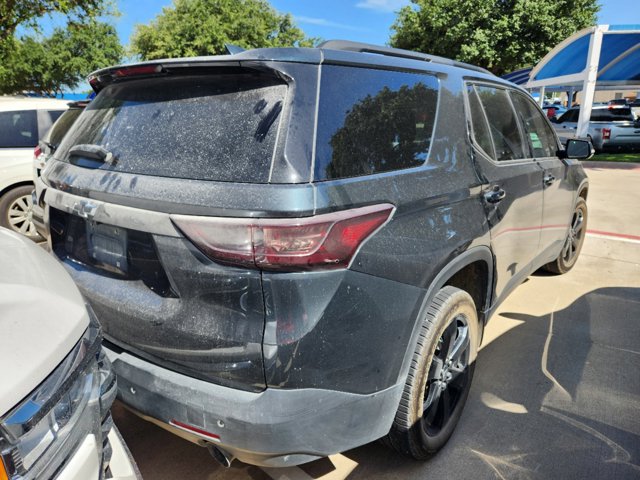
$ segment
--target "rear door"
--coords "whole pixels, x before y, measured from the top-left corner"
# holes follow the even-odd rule
[[[485,207],[491,235],[491,244],[496,260],[496,295],[500,298],[520,283],[531,271],[531,265],[539,251],[543,199],[542,184],[542,168],[530,157],[523,134],[507,90],[499,86],[476,84],[467,84],[468,104],[472,128],[472,135],[478,172],[485,185]]]
[[[532,99],[519,92],[511,91],[511,97],[517,112],[531,155],[543,170],[543,218],[540,239],[540,250],[542,255],[547,257],[551,254],[554,259],[565,240],[568,226],[572,212],[575,193],[569,178],[570,171],[568,161],[561,160],[557,155],[559,145],[551,127]]]

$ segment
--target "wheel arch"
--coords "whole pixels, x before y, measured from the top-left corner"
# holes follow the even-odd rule
[[[478,316],[480,339],[487,319],[485,314],[490,308],[493,296],[494,280],[494,258],[489,246],[477,246],[469,249],[456,257],[443,267],[428,287],[418,312],[414,317],[414,324],[411,339],[406,349],[398,380],[404,385],[416,347],[420,331],[421,321],[425,314],[426,310],[439,290],[448,285],[463,289],[473,297],[475,303],[480,298],[483,305],[476,304]],[[474,280],[478,280],[478,275],[485,275],[480,278],[482,287],[471,288],[472,292],[468,291],[469,286],[474,284]]]
[[[33,182],[34,181],[30,181],[26,180],[22,181],[6,186],[4,189],[0,190],[0,198],[1,198],[8,192],[16,188],[22,187],[25,186],[35,186]]]
[[[577,190],[578,192],[577,198],[578,197],[580,197],[587,201],[588,192],[589,188],[589,184],[587,180],[585,179],[579,186]]]

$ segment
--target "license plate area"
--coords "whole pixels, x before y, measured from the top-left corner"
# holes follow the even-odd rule
[[[63,261],[83,265],[94,273],[124,280],[139,281],[155,293],[164,297],[177,297],[165,271],[160,261],[153,236],[149,233],[91,221],[49,206],[49,219],[52,250]]]
[[[128,272],[127,247],[127,230],[122,228],[109,225],[86,221],[87,253],[94,263],[107,270],[126,275]]]

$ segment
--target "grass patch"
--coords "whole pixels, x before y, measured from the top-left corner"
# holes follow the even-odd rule
[[[629,152],[625,153],[602,153],[594,155],[590,160],[595,161],[625,162],[640,163],[640,152]]]

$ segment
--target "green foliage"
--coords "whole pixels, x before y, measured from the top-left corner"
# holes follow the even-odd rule
[[[0,0],[0,44],[6,42],[11,43],[16,29],[20,25],[27,28],[37,28],[39,18],[54,13],[61,13],[71,20],[81,23],[104,14],[109,13],[111,2],[107,0]]]
[[[165,8],[150,25],[137,25],[131,40],[131,51],[144,59],[151,59],[208,55],[212,55],[225,53],[224,43],[232,44],[245,48],[288,46],[313,46],[315,39],[306,38],[302,30],[296,27],[290,15],[282,15],[277,13],[266,0],[174,0],[174,6]]]
[[[498,75],[536,64],[554,46],[577,31],[595,24],[599,6],[596,0],[412,0],[413,5],[402,8],[392,28],[395,32],[391,39],[392,46],[443,56],[485,67]]]
[[[93,70],[118,63],[121,59],[124,53],[114,27],[110,24],[94,21],[80,24],[72,23],[66,29],[56,28],[50,36],[42,39],[30,36],[19,39],[9,39],[10,47],[5,53],[4,60],[0,65],[0,94],[15,93],[23,91],[31,91],[43,94],[54,94],[62,91],[63,87],[74,89]]]

